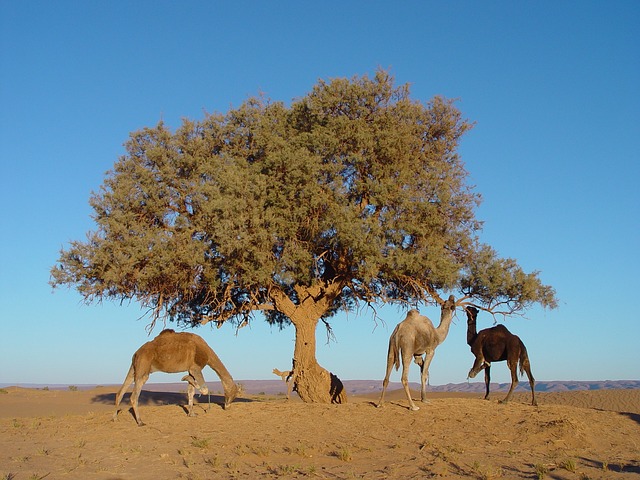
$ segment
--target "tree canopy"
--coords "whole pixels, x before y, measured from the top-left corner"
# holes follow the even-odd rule
[[[151,310],[153,318],[165,317],[190,325],[209,322],[244,321],[255,311],[263,311],[269,321],[275,323],[327,320],[340,309],[350,309],[361,303],[398,303],[441,302],[442,292],[458,292],[460,300],[495,313],[518,314],[536,302],[548,308],[556,305],[554,289],[541,283],[537,272],[525,273],[513,259],[501,259],[492,248],[479,242],[480,224],[474,214],[481,197],[467,183],[468,174],[457,151],[461,136],[472,127],[452,101],[438,96],[425,103],[411,99],[408,85],[396,86],[390,73],[379,70],[374,75],[318,82],[308,94],[287,104],[258,96],[225,113],[208,114],[200,121],[185,119],[174,133],[164,123],[132,133],[125,145],[126,153],[117,161],[98,192],[90,197],[97,229],[62,250],[57,264],[52,268],[52,284],[74,286],[87,301],[102,299],[134,300]]]

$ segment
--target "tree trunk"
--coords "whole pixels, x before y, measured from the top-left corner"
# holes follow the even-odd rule
[[[316,358],[316,328],[319,320],[329,307],[332,301],[339,293],[342,285],[335,283],[320,285],[296,288],[298,297],[302,299],[299,304],[294,304],[288,296],[278,289],[273,289],[271,293],[275,305],[278,310],[288,316],[295,328],[296,333],[292,373],[292,381],[299,396],[306,403],[347,403],[346,391],[340,379],[319,365]]]
[[[302,400],[308,403],[346,403],[347,397],[342,382],[334,375],[319,365],[316,359],[316,329],[319,319],[306,319],[295,323],[296,334],[293,365],[295,389]]]

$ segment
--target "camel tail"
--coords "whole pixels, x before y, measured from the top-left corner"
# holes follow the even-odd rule
[[[530,372],[530,364],[528,356],[527,350],[523,342],[520,339],[520,348],[519,367],[520,377],[526,372]]]
[[[388,365],[394,364],[395,370],[399,370],[400,364],[400,358],[397,337],[396,333],[398,329],[397,326],[390,338],[389,344],[388,355],[388,359],[387,361]]]

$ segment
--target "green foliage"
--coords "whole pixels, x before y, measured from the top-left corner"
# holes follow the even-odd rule
[[[232,318],[240,321],[253,310],[264,310],[272,322],[286,321],[285,315],[274,306],[274,291],[281,292],[298,305],[302,291],[331,284],[339,286],[333,302],[319,314],[325,317],[359,302],[431,301],[441,291],[458,289],[489,308],[506,303],[515,312],[534,302],[555,306],[554,290],[541,284],[536,273],[526,275],[514,261],[498,259],[490,248],[477,244],[478,223],[473,215],[480,198],[466,183],[467,173],[456,151],[460,138],[471,126],[450,100],[436,97],[426,104],[411,100],[408,86],[395,86],[393,78],[383,70],[374,75],[318,82],[309,94],[287,105],[260,97],[250,99],[225,114],[210,114],[200,121],[187,120],[173,133],[162,123],[131,134],[123,154],[91,200],[97,229],[84,242],[76,241],[61,252],[57,265],[52,268],[52,285],[74,286],[88,302],[105,298],[139,301],[157,316],[167,313],[173,319],[195,324],[208,315],[222,321]]]
[[[475,299],[492,311],[508,314],[520,312],[534,303],[539,303],[545,307],[555,308],[557,304],[554,288],[542,285],[538,277],[538,272],[526,274],[514,259],[503,259],[498,257],[494,249],[485,245],[479,245],[471,254],[461,276],[460,289],[466,295]]]

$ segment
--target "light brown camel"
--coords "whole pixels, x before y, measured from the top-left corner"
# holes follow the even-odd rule
[[[286,397],[288,401],[294,386],[295,380],[293,371],[281,371],[275,367],[272,372],[273,373],[281,377],[283,381],[287,384],[287,393]]]
[[[448,300],[441,304],[441,314],[439,327],[435,328],[431,320],[414,309],[410,310],[405,319],[396,326],[389,340],[386,374],[384,379],[382,392],[377,407],[382,406],[386,389],[393,366],[398,370],[401,359],[403,367],[401,380],[409,403],[410,410],[419,410],[412,400],[408,383],[408,371],[412,357],[421,370],[421,401],[426,404],[426,385],[429,367],[434,355],[436,347],[445,340],[454,314],[456,305],[452,294]]]
[[[238,388],[233,379],[217,355],[200,336],[188,332],[177,333],[169,328],[161,332],[157,337],[141,346],[133,355],[131,366],[121,388],[116,395],[115,404],[116,409],[112,419],[116,420],[119,410],[119,405],[125,392],[131,384],[135,382],[134,388],[130,399],[137,425],[143,425],[138,409],[138,400],[142,387],[149,377],[150,373],[158,371],[173,373],[187,371],[189,375],[182,378],[190,383],[188,387],[189,405],[188,415],[192,417],[193,396],[197,388],[203,394],[208,394],[208,390],[201,370],[207,365],[213,369],[221,379],[225,394],[224,408],[228,407],[238,394]]]
[[[469,378],[474,378],[481,370],[485,370],[485,379],[486,393],[484,398],[488,400],[490,393],[490,376],[491,362],[506,361],[511,373],[511,386],[505,398],[500,403],[508,402],[518,382],[517,368],[519,363],[521,376],[526,371],[532,394],[532,405],[537,405],[535,397],[535,380],[532,374],[526,347],[519,337],[511,333],[504,325],[500,325],[482,330],[478,333],[476,328],[478,309],[469,305],[466,309],[468,327],[467,332],[467,342],[470,346],[472,352],[475,356],[475,361],[468,375]]]

